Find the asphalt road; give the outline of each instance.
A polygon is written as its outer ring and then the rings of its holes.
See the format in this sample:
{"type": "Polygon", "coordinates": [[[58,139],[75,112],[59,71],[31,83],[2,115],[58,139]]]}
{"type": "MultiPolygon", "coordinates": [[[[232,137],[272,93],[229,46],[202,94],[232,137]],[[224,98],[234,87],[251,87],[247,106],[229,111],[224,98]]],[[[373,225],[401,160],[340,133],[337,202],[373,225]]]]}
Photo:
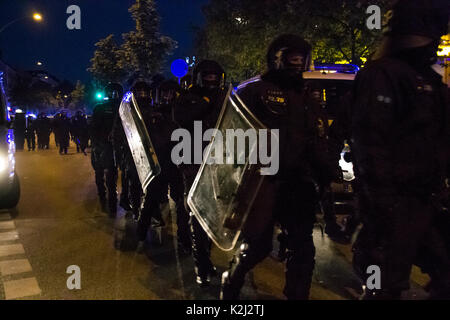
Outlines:
{"type": "MultiPolygon", "coordinates": [[[[32,152],[23,151],[17,153],[17,169],[21,182],[21,200],[16,209],[11,211],[0,211],[0,298],[7,299],[217,299],[219,295],[219,278],[213,280],[212,285],[206,289],[197,288],[194,278],[192,257],[178,253],[173,235],[175,229],[173,212],[168,205],[165,209],[167,227],[163,232],[161,245],[151,233],[144,254],[137,254],[133,248],[135,244],[133,233],[135,225],[122,211],[114,221],[101,211],[97,198],[93,172],[90,162],[90,155],[77,154],[73,143],[67,155],[59,155],[54,144],[51,149],[32,152]],[[71,275],[66,272],[68,267],[74,265],[80,268],[81,289],[68,289],[67,282],[71,275]],[[122,238],[122,249],[116,249],[113,242],[122,238]]],[[[351,269],[351,247],[333,243],[317,229],[314,233],[315,243],[317,248],[316,265],[310,299],[330,300],[356,299],[361,286],[351,269]]],[[[270,256],[250,273],[241,295],[242,299],[284,299],[282,292],[284,281],[284,265],[270,256]]],[[[412,299],[424,298],[422,287],[427,281],[427,277],[414,268],[412,280],[412,289],[405,297],[412,299]]],[[[221,272],[227,267],[230,255],[214,248],[212,254],[213,261],[221,272]]]]}

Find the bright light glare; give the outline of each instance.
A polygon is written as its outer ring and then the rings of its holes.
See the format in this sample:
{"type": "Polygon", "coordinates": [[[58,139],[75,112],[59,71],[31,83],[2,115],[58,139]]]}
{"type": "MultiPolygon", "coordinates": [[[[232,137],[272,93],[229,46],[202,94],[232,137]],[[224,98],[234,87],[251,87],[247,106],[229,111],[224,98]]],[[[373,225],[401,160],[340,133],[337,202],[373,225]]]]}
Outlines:
{"type": "Polygon", "coordinates": [[[339,164],[343,172],[344,180],[347,181],[351,181],[355,179],[353,168],[353,164],[351,162],[349,163],[345,161],[343,157],[344,155],[344,153],[341,154],[341,160],[340,158],[339,164]]]}
{"type": "Polygon", "coordinates": [[[33,15],[33,19],[36,21],[42,21],[42,15],[38,13],[34,13],[33,15]]]}
{"type": "Polygon", "coordinates": [[[5,171],[8,167],[8,161],[7,157],[3,156],[5,155],[0,155],[0,173],[5,171]]]}

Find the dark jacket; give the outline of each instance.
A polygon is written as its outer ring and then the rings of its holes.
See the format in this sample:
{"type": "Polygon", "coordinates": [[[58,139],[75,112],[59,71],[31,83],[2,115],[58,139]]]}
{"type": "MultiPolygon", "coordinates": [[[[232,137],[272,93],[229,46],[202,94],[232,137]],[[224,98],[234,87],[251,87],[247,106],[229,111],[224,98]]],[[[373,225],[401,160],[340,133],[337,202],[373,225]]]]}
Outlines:
{"type": "Polygon", "coordinates": [[[366,189],[385,194],[401,194],[412,195],[429,194],[440,186],[448,164],[449,142],[449,109],[447,99],[447,88],[442,82],[441,77],[430,68],[419,71],[399,59],[384,58],[371,63],[358,74],[355,81],[352,106],[353,119],[352,126],[354,161],[361,181],[366,189]]]}

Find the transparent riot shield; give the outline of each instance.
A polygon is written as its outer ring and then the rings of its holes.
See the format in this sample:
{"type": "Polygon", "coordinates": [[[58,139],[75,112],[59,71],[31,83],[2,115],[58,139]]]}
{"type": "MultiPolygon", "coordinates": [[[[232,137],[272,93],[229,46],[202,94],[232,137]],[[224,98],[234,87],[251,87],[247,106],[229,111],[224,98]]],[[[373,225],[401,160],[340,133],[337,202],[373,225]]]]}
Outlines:
{"type": "Polygon", "coordinates": [[[266,129],[249,110],[234,91],[230,88],[224,102],[222,110],[213,136],[203,159],[203,163],[198,173],[188,196],[188,204],[201,225],[208,235],[219,248],[227,252],[234,248],[263,181],[264,176],[260,174],[260,166],[251,161],[251,155],[257,153],[258,141],[254,139],[248,139],[239,147],[238,138],[230,132],[241,129],[244,133],[249,129],[256,131],[260,129],[266,129]],[[223,150],[223,162],[212,161],[223,150]],[[234,147],[227,147],[227,141],[234,141],[234,147]],[[222,149],[216,147],[222,145],[222,149]]]}
{"type": "Polygon", "coordinates": [[[145,193],[148,186],[153,179],[160,174],[161,170],[153,145],[148,133],[138,105],[132,93],[130,92],[125,94],[119,109],[119,113],[127,140],[130,149],[134,160],[143,191],[145,193]]]}

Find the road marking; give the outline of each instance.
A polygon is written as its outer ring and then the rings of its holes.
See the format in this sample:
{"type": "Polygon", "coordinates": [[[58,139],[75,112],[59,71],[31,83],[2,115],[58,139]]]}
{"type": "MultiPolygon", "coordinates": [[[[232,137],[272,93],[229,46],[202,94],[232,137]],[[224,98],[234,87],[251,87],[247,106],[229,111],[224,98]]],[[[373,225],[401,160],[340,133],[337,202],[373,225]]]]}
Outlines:
{"type": "Polygon", "coordinates": [[[14,260],[0,261],[0,272],[2,276],[28,272],[32,271],[32,267],[27,259],[16,259],[18,260],[14,260]]]}
{"type": "Polygon", "coordinates": [[[25,252],[23,247],[22,244],[14,244],[10,245],[1,245],[0,248],[0,257],[3,257],[13,255],[24,254],[25,252]]]}
{"type": "MultiPolygon", "coordinates": [[[[41,295],[41,290],[35,277],[5,281],[2,277],[10,275],[27,273],[32,271],[32,267],[28,259],[22,259],[0,261],[0,282],[2,282],[3,291],[2,298],[8,300],[41,295]]],[[[14,221],[9,213],[0,212],[0,232],[0,242],[5,241],[11,241],[18,240],[19,237],[14,221]]],[[[25,255],[25,251],[23,245],[19,243],[7,244],[0,245],[0,257],[5,257],[17,255],[25,255]]]]}
{"type": "Polygon", "coordinates": [[[0,223],[0,230],[11,229],[15,229],[15,226],[14,221],[3,221],[1,222],[0,223]]]}
{"type": "Polygon", "coordinates": [[[0,241],[8,241],[17,240],[19,237],[17,231],[11,231],[9,232],[0,232],[0,241]]]}
{"type": "Polygon", "coordinates": [[[37,282],[36,278],[32,277],[33,278],[29,278],[17,280],[13,280],[4,282],[4,286],[5,296],[6,300],[10,300],[13,299],[33,296],[41,294],[41,291],[37,282]]]}

